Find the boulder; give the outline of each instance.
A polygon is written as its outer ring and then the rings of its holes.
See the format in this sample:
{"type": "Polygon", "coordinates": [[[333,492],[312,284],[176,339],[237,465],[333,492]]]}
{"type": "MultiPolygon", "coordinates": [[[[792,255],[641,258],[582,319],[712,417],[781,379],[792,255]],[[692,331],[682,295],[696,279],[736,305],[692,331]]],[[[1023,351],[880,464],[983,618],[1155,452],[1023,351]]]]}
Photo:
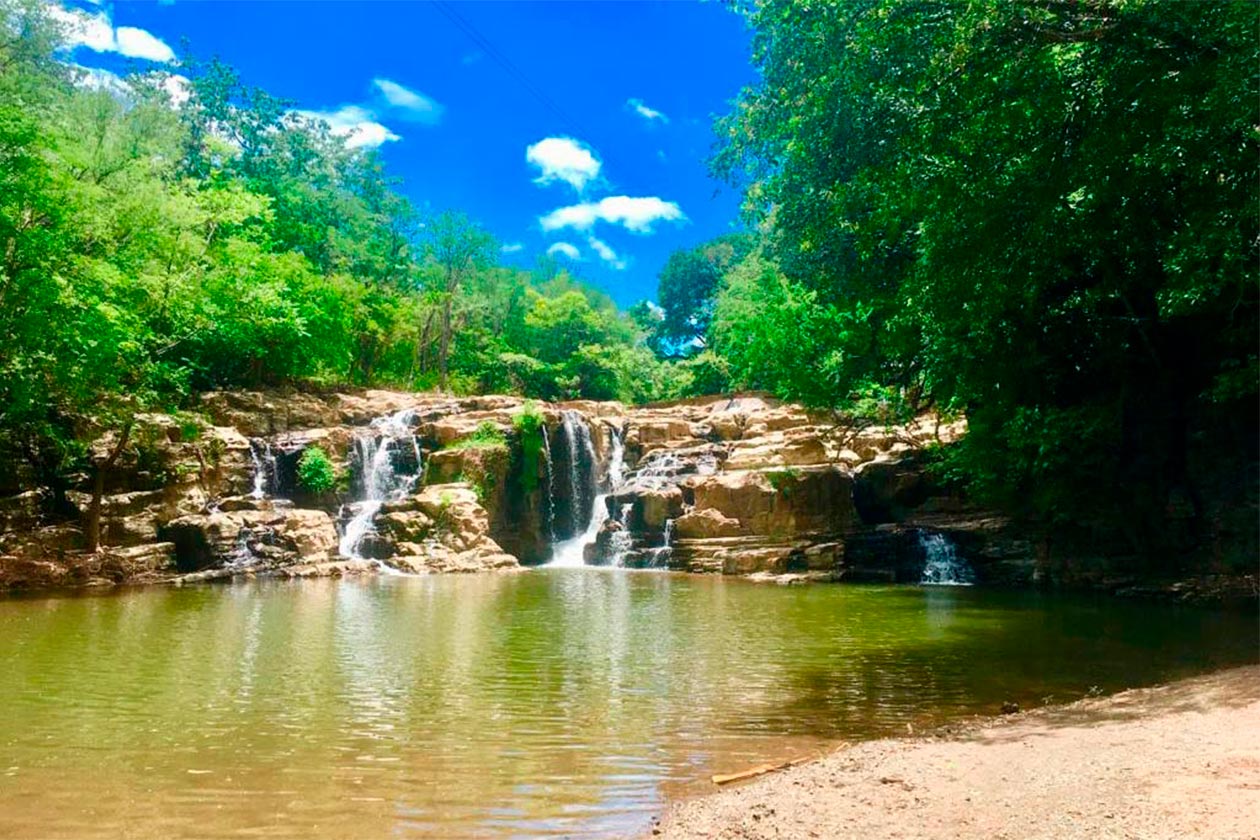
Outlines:
{"type": "Polygon", "coordinates": [[[181,517],[168,523],[159,530],[161,538],[174,544],[176,563],[180,571],[191,572],[215,566],[258,566],[268,568],[304,561],[308,562],[326,559],[336,549],[339,540],[335,524],[330,516],[322,510],[282,509],[224,511],[181,517]]]}
{"type": "Polygon", "coordinates": [[[768,535],[788,535],[838,532],[847,529],[855,520],[851,489],[852,481],[848,473],[834,466],[771,471],[722,472],[694,483],[695,510],[715,509],[728,518],[738,520],[745,533],[768,535]]]}
{"type": "Polygon", "coordinates": [[[855,507],[863,522],[870,524],[877,524],[900,521],[912,510],[924,504],[928,499],[931,488],[917,459],[909,458],[881,459],[862,464],[855,473],[853,493],[855,507]]]}
{"type": "Polygon", "coordinates": [[[702,510],[693,510],[679,517],[675,522],[675,532],[680,539],[701,539],[737,536],[742,532],[742,526],[738,519],[728,517],[718,510],[710,508],[702,510]]]}
{"type": "Polygon", "coordinates": [[[408,499],[384,505],[376,527],[386,542],[387,550],[380,558],[390,565],[412,573],[441,572],[472,572],[515,567],[519,565],[517,559],[507,554],[490,536],[489,515],[478,499],[476,491],[467,484],[453,483],[427,486],[408,499]]]}

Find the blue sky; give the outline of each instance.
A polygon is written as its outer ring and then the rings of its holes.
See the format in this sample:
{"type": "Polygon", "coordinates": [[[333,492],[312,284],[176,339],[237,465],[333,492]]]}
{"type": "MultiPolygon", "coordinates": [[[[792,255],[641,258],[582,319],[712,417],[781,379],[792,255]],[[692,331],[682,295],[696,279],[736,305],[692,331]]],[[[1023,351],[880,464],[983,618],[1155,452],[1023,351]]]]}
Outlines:
{"type": "Polygon", "coordinates": [[[504,260],[529,267],[547,250],[624,305],[655,296],[656,275],[671,252],[727,232],[737,225],[739,198],[733,189],[709,178],[705,162],[713,145],[712,115],[724,113],[740,88],[756,79],[749,63],[749,35],[741,18],[717,2],[528,2],[390,3],[309,2],[83,3],[73,62],[120,73],[130,66],[177,68],[187,50],[202,58],[217,56],[240,71],[245,81],[295,102],[295,108],[327,119],[354,143],[377,147],[409,198],[423,210],[460,209],[487,226],[507,247],[504,260]]]}

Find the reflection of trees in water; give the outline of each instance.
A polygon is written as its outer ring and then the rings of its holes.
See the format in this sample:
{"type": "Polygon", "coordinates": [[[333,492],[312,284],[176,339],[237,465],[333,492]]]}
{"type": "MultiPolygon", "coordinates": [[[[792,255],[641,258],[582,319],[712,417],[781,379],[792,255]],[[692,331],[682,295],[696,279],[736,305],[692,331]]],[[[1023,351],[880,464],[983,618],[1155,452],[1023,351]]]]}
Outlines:
{"type": "MultiPolygon", "coordinates": [[[[241,826],[295,813],[327,829],[375,835],[394,829],[438,836],[474,823],[529,834],[601,823],[616,833],[633,833],[664,793],[698,778],[803,751],[820,740],[904,732],[904,723],[991,709],[1003,700],[1069,699],[1096,684],[1109,689],[1170,676],[1201,662],[1254,661],[1248,619],[1158,607],[975,590],[862,587],[785,588],[718,579],[596,569],[507,575],[280,583],[182,590],[144,590],[115,597],[0,603],[0,656],[7,664],[0,737],[23,767],[22,803],[0,790],[0,814],[76,813],[71,800],[87,788],[98,802],[144,802],[190,821],[202,817],[241,826]],[[189,770],[208,771],[204,787],[190,788],[189,770]]],[[[125,808],[101,805],[103,824],[123,828],[134,818],[125,808]]]]}

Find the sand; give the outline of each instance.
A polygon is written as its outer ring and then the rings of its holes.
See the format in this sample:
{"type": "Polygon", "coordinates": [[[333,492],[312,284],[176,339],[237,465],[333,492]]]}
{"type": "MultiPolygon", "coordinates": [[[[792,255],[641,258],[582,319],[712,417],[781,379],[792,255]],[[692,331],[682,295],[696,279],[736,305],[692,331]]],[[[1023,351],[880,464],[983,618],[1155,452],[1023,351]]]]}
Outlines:
{"type": "Polygon", "coordinates": [[[1248,666],[1162,686],[979,722],[928,737],[876,741],[845,747],[824,758],[673,805],[650,836],[670,839],[871,838],[1084,838],[1103,840],[1107,838],[1260,838],[1260,666],[1248,666]]]}

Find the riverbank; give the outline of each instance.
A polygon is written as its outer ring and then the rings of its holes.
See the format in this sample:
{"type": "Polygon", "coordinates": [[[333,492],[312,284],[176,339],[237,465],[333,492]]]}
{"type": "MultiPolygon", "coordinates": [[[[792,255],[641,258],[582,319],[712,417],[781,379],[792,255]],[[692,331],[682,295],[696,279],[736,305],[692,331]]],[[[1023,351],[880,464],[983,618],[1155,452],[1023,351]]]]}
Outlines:
{"type": "Polygon", "coordinates": [[[794,838],[1091,838],[1254,838],[1260,835],[1260,666],[1248,666],[1166,685],[981,722],[926,737],[876,741],[845,748],[819,760],[671,807],[652,835],[670,840],[764,840],[794,838]]]}

